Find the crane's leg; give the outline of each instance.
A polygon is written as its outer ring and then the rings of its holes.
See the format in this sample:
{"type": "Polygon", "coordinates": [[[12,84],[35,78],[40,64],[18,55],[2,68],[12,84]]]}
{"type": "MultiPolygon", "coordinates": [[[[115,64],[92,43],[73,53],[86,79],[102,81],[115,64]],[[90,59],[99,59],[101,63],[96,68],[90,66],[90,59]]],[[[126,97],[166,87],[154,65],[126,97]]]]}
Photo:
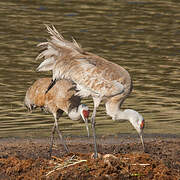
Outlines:
{"type": "Polygon", "coordinates": [[[56,126],[55,122],[52,129],[51,138],[50,146],[49,153],[50,158],[51,157],[53,144],[54,142],[54,135],[56,126]]]}
{"type": "Polygon", "coordinates": [[[95,124],[96,110],[99,105],[101,101],[101,98],[93,98],[94,103],[94,107],[91,119],[91,122],[93,134],[94,146],[94,158],[97,158],[98,156],[97,148],[96,137],[95,124]]]}
{"type": "Polygon", "coordinates": [[[96,108],[95,106],[93,112],[91,119],[91,122],[93,134],[94,148],[94,158],[97,158],[97,148],[96,137],[95,124],[96,108]]]}
{"type": "Polygon", "coordinates": [[[57,118],[55,118],[56,132],[57,130],[58,135],[60,140],[64,146],[65,149],[68,154],[69,152],[69,150],[65,143],[65,142],[61,133],[59,129],[58,124],[57,118]]]}

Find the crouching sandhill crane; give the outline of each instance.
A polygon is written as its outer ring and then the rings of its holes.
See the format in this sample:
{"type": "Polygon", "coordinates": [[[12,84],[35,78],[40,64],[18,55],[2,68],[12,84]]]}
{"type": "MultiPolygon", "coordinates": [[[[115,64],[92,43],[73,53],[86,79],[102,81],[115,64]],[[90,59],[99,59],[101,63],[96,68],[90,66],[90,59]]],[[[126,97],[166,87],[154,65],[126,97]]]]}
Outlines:
{"type": "Polygon", "coordinates": [[[75,95],[76,92],[74,86],[71,81],[65,80],[59,80],[48,93],[45,93],[48,87],[51,82],[51,78],[41,78],[34,82],[34,84],[30,87],[29,88],[26,93],[24,102],[26,107],[31,111],[37,107],[41,107],[40,108],[53,114],[55,120],[54,125],[52,129],[51,139],[50,150],[50,156],[51,156],[55,130],[56,130],[59,136],[60,141],[62,142],[67,153],[68,152],[69,152],[62,135],[58,127],[58,120],[62,115],[64,111],[68,115],[70,119],[75,120],[79,120],[81,116],[86,125],[86,127],[89,137],[88,121],[89,111],[87,106],[83,104],[79,104],[81,100],[80,97],[75,95]]]}
{"type": "Polygon", "coordinates": [[[77,95],[84,97],[92,96],[94,104],[94,107],[91,119],[94,140],[94,144],[95,152],[94,156],[96,159],[97,155],[96,137],[95,128],[95,122],[96,110],[102,100],[104,100],[107,114],[112,117],[113,120],[119,120],[124,119],[129,120],[134,127],[137,131],[140,136],[141,141],[144,149],[143,135],[144,121],[143,117],[136,111],[131,109],[121,110],[121,106],[124,100],[128,97],[132,90],[132,81],[130,76],[127,70],[120,66],[103,58],[91,53],[84,51],[78,43],[73,39],[72,42],[65,40],[61,34],[56,30],[54,26],[51,28],[46,25],[50,38],[47,42],[40,43],[39,46],[43,48],[43,51],[38,55],[36,59],[40,59],[43,58],[44,60],[37,69],[39,71],[46,71],[53,70],[53,81],[50,85],[48,89],[49,90],[57,80],[62,79],[60,78],[68,79],[74,82],[78,91],[77,95]]]}

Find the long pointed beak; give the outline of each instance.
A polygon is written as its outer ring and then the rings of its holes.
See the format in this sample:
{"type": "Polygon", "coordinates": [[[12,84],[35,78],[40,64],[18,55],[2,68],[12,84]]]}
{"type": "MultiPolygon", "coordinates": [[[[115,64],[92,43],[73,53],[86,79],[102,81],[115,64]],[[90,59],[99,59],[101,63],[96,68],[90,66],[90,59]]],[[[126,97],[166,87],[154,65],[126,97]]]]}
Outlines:
{"type": "Polygon", "coordinates": [[[88,136],[89,138],[89,129],[88,122],[88,118],[84,118],[85,123],[88,136]]]}
{"type": "Polygon", "coordinates": [[[143,137],[143,133],[139,133],[139,134],[143,148],[144,153],[145,151],[145,149],[143,137]]]}

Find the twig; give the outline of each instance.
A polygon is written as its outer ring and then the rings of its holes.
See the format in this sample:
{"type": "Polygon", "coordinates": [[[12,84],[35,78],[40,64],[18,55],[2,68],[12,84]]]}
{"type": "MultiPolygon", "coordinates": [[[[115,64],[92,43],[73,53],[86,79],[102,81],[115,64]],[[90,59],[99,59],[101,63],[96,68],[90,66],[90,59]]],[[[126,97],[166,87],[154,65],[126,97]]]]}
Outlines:
{"type": "Polygon", "coordinates": [[[151,164],[130,164],[132,165],[136,165],[145,166],[149,166],[151,164]]]}
{"type": "MultiPolygon", "coordinates": [[[[75,165],[82,162],[86,162],[88,160],[82,160],[74,159],[75,155],[73,155],[73,156],[62,164],[58,164],[55,168],[54,166],[54,169],[47,173],[46,176],[47,176],[56,171],[56,170],[60,170],[67,167],[75,165]]],[[[59,158],[54,158],[57,159],[59,158]]]]}

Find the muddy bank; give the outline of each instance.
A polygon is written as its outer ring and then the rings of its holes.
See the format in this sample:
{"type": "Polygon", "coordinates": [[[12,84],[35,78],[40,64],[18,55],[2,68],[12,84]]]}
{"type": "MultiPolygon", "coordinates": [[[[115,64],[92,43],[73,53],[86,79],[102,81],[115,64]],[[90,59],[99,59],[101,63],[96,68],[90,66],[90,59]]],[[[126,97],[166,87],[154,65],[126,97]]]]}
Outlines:
{"type": "Polygon", "coordinates": [[[66,138],[67,144],[71,152],[72,153],[66,155],[62,145],[56,140],[53,150],[52,158],[49,158],[49,139],[28,139],[6,138],[0,139],[1,146],[0,147],[0,179],[174,179],[180,179],[180,138],[155,137],[151,138],[145,138],[146,153],[142,152],[142,146],[138,138],[100,137],[98,140],[98,149],[100,154],[101,154],[99,158],[95,160],[91,157],[93,150],[92,139],[72,137],[73,138],[66,138]]]}

